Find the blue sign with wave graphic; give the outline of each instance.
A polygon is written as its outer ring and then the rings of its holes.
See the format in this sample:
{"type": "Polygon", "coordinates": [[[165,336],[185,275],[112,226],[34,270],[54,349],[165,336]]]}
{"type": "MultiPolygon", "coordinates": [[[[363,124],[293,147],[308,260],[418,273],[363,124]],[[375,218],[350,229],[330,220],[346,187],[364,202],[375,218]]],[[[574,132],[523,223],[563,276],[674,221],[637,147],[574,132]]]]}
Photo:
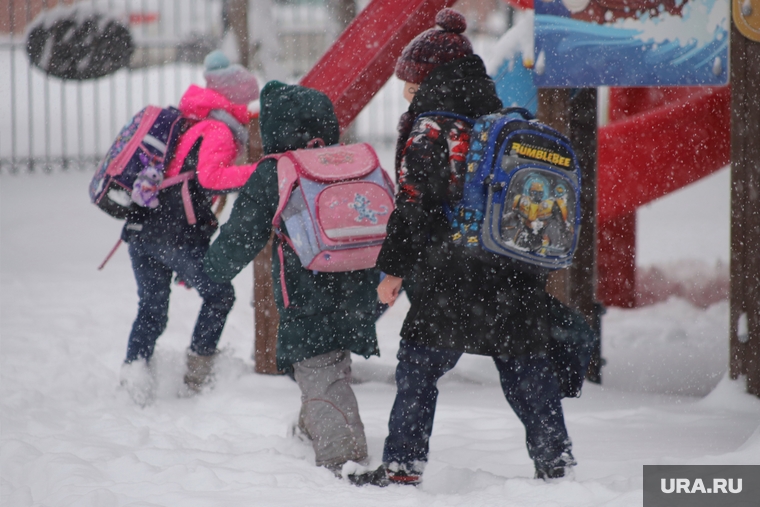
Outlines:
{"type": "Polygon", "coordinates": [[[535,47],[536,61],[533,74],[534,82],[538,87],[653,86],[698,85],[714,86],[727,84],[729,79],[729,50],[730,4],[727,0],[535,0],[535,47]]]}

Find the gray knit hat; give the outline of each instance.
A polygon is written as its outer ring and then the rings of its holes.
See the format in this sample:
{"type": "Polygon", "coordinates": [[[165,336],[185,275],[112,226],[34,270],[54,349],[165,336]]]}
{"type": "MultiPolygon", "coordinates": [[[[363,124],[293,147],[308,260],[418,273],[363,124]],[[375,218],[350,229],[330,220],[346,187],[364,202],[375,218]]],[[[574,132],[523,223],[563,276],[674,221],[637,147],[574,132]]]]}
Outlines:
{"type": "Polygon", "coordinates": [[[204,76],[206,80],[206,87],[220,93],[236,104],[247,104],[257,99],[259,95],[259,85],[255,76],[249,71],[239,64],[232,64],[223,52],[217,50],[208,54],[204,60],[205,69],[204,76]]]}

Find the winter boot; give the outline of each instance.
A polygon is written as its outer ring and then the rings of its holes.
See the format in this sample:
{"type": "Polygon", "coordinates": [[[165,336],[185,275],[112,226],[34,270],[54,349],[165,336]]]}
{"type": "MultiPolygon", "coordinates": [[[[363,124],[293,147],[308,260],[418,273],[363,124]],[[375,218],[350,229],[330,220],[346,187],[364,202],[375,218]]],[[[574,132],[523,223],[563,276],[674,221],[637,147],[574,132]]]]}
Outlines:
{"type": "Polygon", "coordinates": [[[540,479],[546,481],[553,479],[557,479],[565,477],[565,467],[553,466],[542,466],[540,467],[536,467],[535,472],[535,478],[540,479]]]}
{"type": "Polygon", "coordinates": [[[352,484],[358,486],[372,485],[380,487],[387,487],[390,483],[387,477],[386,467],[382,464],[378,469],[368,469],[368,461],[365,460],[361,462],[349,461],[338,464],[321,465],[325,468],[331,471],[337,478],[347,480],[352,484]]]}
{"type": "Polygon", "coordinates": [[[411,472],[407,472],[403,470],[395,471],[395,472],[388,470],[387,474],[388,476],[388,480],[390,484],[409,485],[416,486],[421,483],[421,475],[416,473],[411,472]]]}
{"type": "Polygon", "coordinates": [[[420,468],[411,464],[403,465],[394,462],[386,466],[388,480],[390,484],[409,485],[417,486],[421,483],[423,464],[420,468]]]}
{"type": "Polygon", "coordinates": [[[549,464],[535,464],[535,478],[547,481],[554,479],[559,479],[565,477],[571,471],[571,467],[575,466],[577,462],[569,450],[564,452],[556,460],[549,464]]]}
{"type": "Polygon", "coordinates": [[[306,429],[305,424],[305,409],[302,404],[298,419],[298,420],[291,423],[288,433],[290,437],[302,443],[307,443],[312,446],[312,438],[306,429]]]}
{"type": "Polygon", "coordinates": [[[349,474],[345,477],[349,480],[349,482],[357,486],[371,485],[381,487],[385,487],[391,484],[390,480],[389,480],[386,466],[382,465],[375,470],[371,470],[359,473],[349,474]]]}
{"type": "Polygon", "coordinates": [[[184,383],[190,396],[200,393],[205,387],[210,386],[213,382],[214,377],[213,372],[214,361],[216,353],[206,356],[199,355],[189,350],[187,352],[187,371],[184,377],[184,383]]]}
{"type": "Polygon", "coordinates": [[[120,385],[125,388],[132,399],[139,406],[144,407],[151,404],[154,400],[156,383],[154,372],[147,360],[143,358],[139,358],[131,362],[126,362],[121,366],[120,375],[120,385]]]}

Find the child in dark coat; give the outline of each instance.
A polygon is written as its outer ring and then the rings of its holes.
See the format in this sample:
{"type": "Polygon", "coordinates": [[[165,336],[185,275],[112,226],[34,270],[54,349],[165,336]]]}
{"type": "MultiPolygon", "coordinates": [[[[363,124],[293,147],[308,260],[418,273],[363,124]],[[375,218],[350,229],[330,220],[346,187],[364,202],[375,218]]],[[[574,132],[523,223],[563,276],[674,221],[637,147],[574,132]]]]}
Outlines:
{"type": "Polygon", "coordinates": [[[139,301],[138,312],[129,337],[125,362],[121,369],[120,380],[136,403],[146,405],[152,401],[155,385],[154,373],[150,364],[156,342],[167,325],[171,283],[173,272],[188,285],[196,289],[203,299],[187,354],[187,372],[184,379],[188,394],[198,393],[212,378],[213,360],[222,331],[235,299],[233,285],[228,282],[220,283],[213,281],[203,272],[202,261],[218,222],[212,210],[212,191],[223,192],[240,188],[255,169],[255,165],[235,165],[236,160],[247,151],[248,103],[258,98],[258,85],[255,77],[240,65],[232,65],[222,53],[217,51],[206,56],[207,89],[192,84],[180,100],[179,107],[184,116],[196,121],[179,139],[174,156],[163,176],[171,177],[190,170],[196,174],[189,182],[189,195],[196,221],[191,225],[183,199],[182,184],[168,187],[155,196],[134,201],[122,233],[122,239],[129,244],[129,252],[138,289],[139,301]]]}
{"type": "MultiPolygon", "coordinates": [[[[293,249],[276,238],[272,261],[273,289],[279,316],[276,356],[279,369],[293,374],[302,394],[301,412],[297,430],[311,440],[315,453],[316,463],[339,474],[347,461],[361,462],[367,459],[367,444],[357,402],[350,384],[351,352],[367,357],[378,354],[374,312],[376,305],[375,289],[379,274],[375,269],[346,272],[315,272],[305,269],[293,249]],[[287,288],[289,304],[284,304],[283,285],[287,288]],[[284,284],[280,278],[281,268],[284,274],[284,284]],[[282,246],[282,257],[276,252],[282,246]]],[[[273,158],[262,160],[236,199],[229,221],[221,227],[220,234],[211,246],[204,260],[205,269],[211,279],[219,283],[228,283],[265,247],[273,232],[272,221],[279,203],[277,164],[273,158]]],[[[260,121],[262,141],[265,155],[306,148],[311,140],[319,138],[327,145],[337,144],[339,139],[338,122],[329,98],[322,93],[308,88],[272,81],[262,89],[260,121]]]]}
{"type": "Polygon", "coordinates": [[[525,426],[528,452],[534,463],[537,478],[560,477],[574,462],[563,416],[560,391],[547,353],[549,296],[545,290],[546,278],[505,267],[495,268],[465,254],[448,241],[451,231],[444,209],[453,207],[460,197],[465,173],[465,157],[469,146],[470,124],[445,113],[453,113],[473,118],[498,111],[502,106],[484,66],[463,33],[467,25],[463,15],[446,8],[436,16],[437,27],[421,34],[404,49],[394,72],[404,83],[404,95],[411,102],[399,125],[396,208],[389,221],[387,237],[376,265],[387,275],[378,288],[380,302],[393,305],[403,281],[414,281],[410,294],[411,306],[402,328],[396,375],[397,395],[391,412],[383,459],[391,483],[418,484],[427,461],[437,397],[437,381],[456,364],[463,352],[491,356],[498,370],[506,399],[525,426]],[[445,112],[420,118],[420,114],[432,111],[445,112]]]}

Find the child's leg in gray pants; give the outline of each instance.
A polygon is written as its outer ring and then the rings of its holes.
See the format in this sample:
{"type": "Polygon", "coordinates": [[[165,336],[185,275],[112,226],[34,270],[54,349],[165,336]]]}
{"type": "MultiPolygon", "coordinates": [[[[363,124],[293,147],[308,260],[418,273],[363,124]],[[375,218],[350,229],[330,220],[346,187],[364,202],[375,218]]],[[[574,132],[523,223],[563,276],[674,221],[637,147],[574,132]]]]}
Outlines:
{"type": "Polygon", "coordinates": [[[295,379],[302,393],[301,421],[307,434],[311,437],[316,457],[316,465],[335,469],[347,461],[361,461],[367,458],[367,446],[363,424],[359,415],[357,400],[349,383],[351,372],[351,357],[349,351],[333,351],[294,364],[295,379]]]}

